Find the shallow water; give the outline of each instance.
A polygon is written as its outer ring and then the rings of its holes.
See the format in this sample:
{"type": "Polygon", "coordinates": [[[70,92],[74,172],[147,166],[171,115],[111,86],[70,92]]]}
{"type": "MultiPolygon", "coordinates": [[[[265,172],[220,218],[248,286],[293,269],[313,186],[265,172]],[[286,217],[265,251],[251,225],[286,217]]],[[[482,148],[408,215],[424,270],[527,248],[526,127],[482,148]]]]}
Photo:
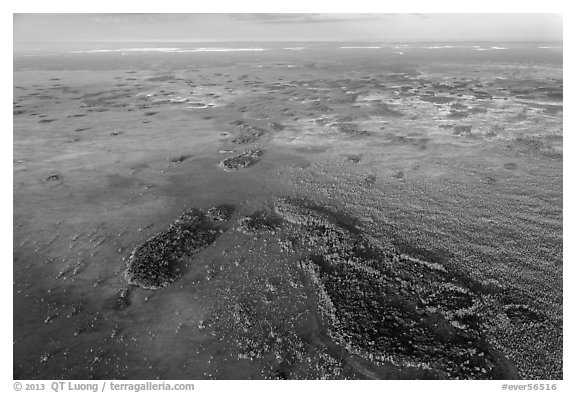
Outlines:
{"type": "Polygon", "coordinates": [[[280,243],[289,231],[284,226],[275,234],[246,234],[237,230],[239,219],[256,211],[271,209],[277,198],[296,195],[350,215],[365,234],[404,253],[450,268],[484,303],[482,333],[499,365],[495,378],[562,378],[562,99],[561,51],[531,48],[469,52],[470,48],[439,49],[405,48],[402,60],[389,55],[398,48],[370,49],[348,49],[319,47],[317,51],[272,49],[264,52],[187,53],[59,53],[16,56],[14,78],[13,182],[14,210],[14,377],[18,379],[93,378],[238,379],[293,378],[447,378],[446,370],[374,362],[343,347],[329,334],[330,324],[318,309],[318,294],[298,265],[299,258],[314,250],[307,246],[294,253],[283,252],[280,243]],[[188,208],[207,209],[225,203],[235,210],[214,243],[189,259],[183,275],[167,288],[153,291],[127,285],[124,275],[127,259],[134,248],[164,230],[188,208]],[[227,173],[217,163],[255,147],[264,150],[256,164],[227,173]],[[527,330],[509,309],[520,304],[530,308],[539,319],[527,330]],[[262,135],[245,144],[234,143],[232,138],[252,128],[265,130],[262,135]],[[422,99],[432,94],[454,98],[438,105],[422,99]],[[214,107],[187,109],[187,102],[215,102],[214,107]],[[454,126],[471,126],[471,132],[455,132],[454,126]],[[484,291],[491,285],[500,290],[488,296],[484,291]],[[351,99],[342,91],[352,91],[359,98],[351,99]]]}

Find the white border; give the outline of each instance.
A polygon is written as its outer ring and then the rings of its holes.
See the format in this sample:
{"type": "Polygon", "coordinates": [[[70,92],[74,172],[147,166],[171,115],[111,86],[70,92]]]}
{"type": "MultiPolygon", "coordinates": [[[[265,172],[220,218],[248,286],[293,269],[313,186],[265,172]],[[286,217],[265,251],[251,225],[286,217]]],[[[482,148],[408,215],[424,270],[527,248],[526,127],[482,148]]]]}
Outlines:
{"type": "MultiPolygon", "coordinates": [[[[387,1],[361,0],[333,3],[326,1],[292,0],[279,4],[254,0],[206,2],[195,1],[177,2],[172,1],[136,2],[132,3],[115,0],[99,0],[95,2],[70,1],[11,1],[3,6],[0,26],[5,49],[12,50],[12,13],[41,13],[150,12],[154,13],[211,12],[241,13],[250,12],[336,12],[358,13],[362,12],[435,13],[564,13],[564,53],[566,70],[576,70],[572,54],[574,31],[574,21],[568,7],[568,1],[550,0],[535,2],[484,0],[476,2],[436,0],[402,1],[391,4],[387,1]]],[[[564,202],[565,238],[564,262],[564,277],[567,284],[564,288],[564,349],[564,381],[558,381],[559,392],[568,391],[570,385],[575,387],[573,373],[575,369],[572,358],[574,343],[571,333],[574,327],[572,279],[574,275],[573,263],[575,254],[572,244],[574,208],[570,205],[574,195],[572,179],[574,164],[571,154],[574,142],[573,129],[573,115],[570,109],[564,112],[565,129],[564,138],[564,202]]],[[[347,391],[351,389],[363,389],[375,391],[409,389],[424,391],[471,392],[485,392],[500,391],[501,382],[481,381],[367,381],[343,382],[288,381],[274,384],[273,389],[283,391],[292,391],[296,389],[329,389],[333,391],[347,391]]],[[[2,151],[6,166],[2,166],[2,178],[5,184],[12,184],[12,97],[13,75],[11,57],[7,55],[2,63],[4,67],[5,82],[2,98],[3,118],[2,151]]],[[[3,263],[10,266],[10,274],[4,274],[1,296],[7,309],[12,310],[12,286],[9,282],[12,276],[12,193],[6,190],[2,193],[3,203],[2,238],[3,263]]],[[[2,326],[1,357],[3,391],[12,391],[12,323],[5,321],[2,326]]],[[[199,381],[197,385],[197,391],[243,389],[255,391],[270,391],[270,382],[209,382],[199,381]]],[[[565,87],[564,106],[572,107],[573,77],[568,72],[564,78],[565,87]]]]}

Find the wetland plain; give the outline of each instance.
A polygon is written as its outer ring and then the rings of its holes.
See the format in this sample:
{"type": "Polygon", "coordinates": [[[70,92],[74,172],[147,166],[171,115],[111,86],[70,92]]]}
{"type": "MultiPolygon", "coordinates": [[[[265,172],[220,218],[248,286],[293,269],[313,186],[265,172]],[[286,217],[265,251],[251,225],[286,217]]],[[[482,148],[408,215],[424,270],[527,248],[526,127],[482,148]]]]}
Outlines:
{"type": "Polygon", "coordinates": [[[398,44],[300,43],[173,44],[14,54],[13,157],[14,379],[562,379],[562,264],[563,87],[562,48],[534,43],[398,44]]]}

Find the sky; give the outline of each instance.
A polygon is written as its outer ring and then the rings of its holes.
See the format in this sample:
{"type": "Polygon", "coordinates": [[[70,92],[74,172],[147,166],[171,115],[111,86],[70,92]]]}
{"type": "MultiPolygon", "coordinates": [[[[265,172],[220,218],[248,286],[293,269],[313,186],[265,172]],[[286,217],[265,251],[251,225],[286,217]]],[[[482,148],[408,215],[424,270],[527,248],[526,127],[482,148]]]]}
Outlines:
{"type": "Polygon", "coordinates": [[[562,41],[562,14],[435,14],[343,14],[300,13],[296,14],[197,14],[37,14],[21,13],[13,15],[13,37],[15,49],[25,45],[71,42],[105,42],[216,41],[425,41],[562,41]]]}

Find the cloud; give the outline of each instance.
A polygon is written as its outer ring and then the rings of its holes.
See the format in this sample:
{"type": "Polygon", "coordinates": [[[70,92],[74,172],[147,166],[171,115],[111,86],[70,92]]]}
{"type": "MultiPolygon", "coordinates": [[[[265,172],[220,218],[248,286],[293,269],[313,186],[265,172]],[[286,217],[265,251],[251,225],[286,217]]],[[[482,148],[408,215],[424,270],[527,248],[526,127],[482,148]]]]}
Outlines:
{"type": "Polygon", "coordinates": [[[229,14],[232,18],[245,21],[249,21],[263,23],[320,23],[343,22],[353,21],[374,20],[382,19],[393,14],[347,14],[333,13],[329,14],[311,13],[294,13],[290,14],[286,13],[281,14],[261,13],[256,13],[254,14],[229,14]]]}
{"type": "Polygon", "coordinates": [[[185,20],[189,20],[195,18],[201,18],[203,14],[171,14],[167,14],[127,13],[125,14],[85,14],[91,22],[98,24],[111,25],[149,24],[160,23],[173,22],[185,20]]]}

